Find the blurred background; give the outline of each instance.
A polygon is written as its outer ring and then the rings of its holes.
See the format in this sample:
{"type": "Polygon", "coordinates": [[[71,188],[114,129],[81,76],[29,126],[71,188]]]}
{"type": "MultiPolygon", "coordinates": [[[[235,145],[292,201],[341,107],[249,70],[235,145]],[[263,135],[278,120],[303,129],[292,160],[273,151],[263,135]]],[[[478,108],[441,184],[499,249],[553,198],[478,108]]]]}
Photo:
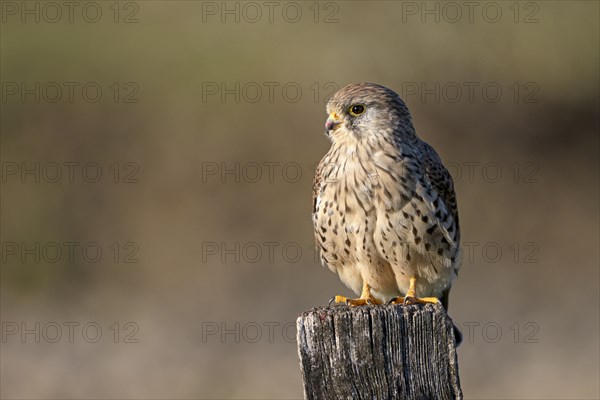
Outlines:
{"type": "Polygon", "coordinates": [[[599,2],[583,1],[513,2],[409,2],[369,1],[309,2],[214,2],[166,1],[49,3],[1,1],[1,16],[1,298],[0,396],[7,399],[67,398],[296,399],[303,395],[295,342],[295,319],[301,312],[325,303],[335,294],[351,294],[333,273],[320,265],[312,243],[311,190],[314,167],[330,146],[323,132],[326,99],[339,87],[359,81],[378,82],[399,92],[410,108],[418,134],[437,149],[456,181],[463,240],[464,265],[451,293],[450,315],[466,337],[458,352],[462,386],[467,399],[595,399],[599,397],[599,63],[599,2]]]}

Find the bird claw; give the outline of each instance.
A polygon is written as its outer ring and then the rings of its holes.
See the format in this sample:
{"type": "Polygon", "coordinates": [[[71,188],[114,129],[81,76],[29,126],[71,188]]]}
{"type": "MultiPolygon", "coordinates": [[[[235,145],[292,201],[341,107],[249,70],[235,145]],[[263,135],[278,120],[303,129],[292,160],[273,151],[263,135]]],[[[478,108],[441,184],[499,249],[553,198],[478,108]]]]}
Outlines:
{"type": "Polygon", "coordinates": [[[360,298],[354,299],[343,296],[335,296],[329,301],[328,306],[330,306],[334,303],[343,303],[348,306],[355,306],[374,305],[383,304],[376,299],[371,297],[367,298],[360,298]]]}
{"type": "Polygon", "coordinates": [[[392,297],[386,304],[386,306],[388,306],[392,304],[396,304],[398,302],[403,303],[403,298],[399,297],[392,297]],[[401,300],[402,300],[402,301],[398,301],[401,300]]]}

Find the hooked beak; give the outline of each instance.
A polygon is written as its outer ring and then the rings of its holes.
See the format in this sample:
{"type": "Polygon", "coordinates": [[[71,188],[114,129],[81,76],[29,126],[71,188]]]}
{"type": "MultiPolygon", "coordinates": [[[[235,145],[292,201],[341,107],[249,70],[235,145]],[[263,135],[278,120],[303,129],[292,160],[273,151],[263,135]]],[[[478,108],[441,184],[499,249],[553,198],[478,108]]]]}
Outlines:
{"type": "Polygon", "coordinates": [[[336,113],[332,112],[329,116],[326,121],[325,128],[325,132],[328,136],[329,135],[331,131],[335,129],[342,121],[341,121],[336,113]]]}

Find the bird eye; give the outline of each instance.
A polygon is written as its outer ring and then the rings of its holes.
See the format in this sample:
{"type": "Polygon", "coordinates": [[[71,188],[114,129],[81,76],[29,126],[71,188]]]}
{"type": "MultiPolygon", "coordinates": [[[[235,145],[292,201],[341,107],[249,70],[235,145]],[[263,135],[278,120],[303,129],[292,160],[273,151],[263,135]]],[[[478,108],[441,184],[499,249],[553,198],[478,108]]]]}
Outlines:
{"type": "Polygon", "coordinates": [[[348,111],[353,116],[358,116],[365,112],[365,107],[362,105],[358,104],[350,107],[348,111]]]}

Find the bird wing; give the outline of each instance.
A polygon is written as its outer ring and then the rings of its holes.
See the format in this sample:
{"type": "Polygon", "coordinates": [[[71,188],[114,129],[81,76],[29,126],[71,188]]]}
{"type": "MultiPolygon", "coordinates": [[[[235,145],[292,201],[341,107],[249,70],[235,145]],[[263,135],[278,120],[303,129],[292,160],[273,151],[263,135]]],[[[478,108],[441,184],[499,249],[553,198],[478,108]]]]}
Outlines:
{"type": "Polygon", "coordinates": [[[442,242],[447,242],[448,254],[454,264],[456,256],[459,251],[460,235],[459,221],[456,197],[452,177],[433,148],[425,142],[422,142],[424,156],[422,160],[423,170],[422,178],[416,188],[416,193],[422,197],[429,213],[437,224],[437,229],[442,233],[443,237],[442,242]]]}

